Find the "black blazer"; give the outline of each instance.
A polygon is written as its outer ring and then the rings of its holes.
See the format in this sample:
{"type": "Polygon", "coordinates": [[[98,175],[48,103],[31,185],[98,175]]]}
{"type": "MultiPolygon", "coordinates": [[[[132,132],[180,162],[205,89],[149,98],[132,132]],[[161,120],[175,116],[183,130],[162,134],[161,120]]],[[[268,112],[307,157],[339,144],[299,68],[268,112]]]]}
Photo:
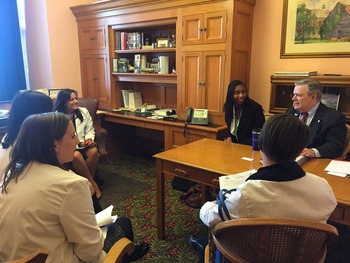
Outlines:
{"type": "Polygon", "coordinates": [[[263,111],[264,113],[262,106],[253,100],[248,97],[247,98],[243,105],[243,109],[241,117],[238,128],[237,133],[238,141],[235,136],[230,133],[230,129],[232,120],[233,113],[233,109],[231,109],[231,112],[225,112],[225,120],[228,127],[228,132],[230,137],[231,137],[233,142],[250,145],[252,144],[252,130],[255,128],[262,128],[265,121],[265,117],[263,111]]]}
{"type": "MultiPolygon", "coordinates": [[[[309,126],[311,131],[310,139],[307,148],[315,148],[320,152],[321,157],[328,158],[335,158],[340,157],[345,146],[346,132],[347,134],[346,125],[346,119],[345,115],[338,111],[328,107],[321,103],[320,104],[309,126]]],[[[286,110],[286,113],[295,115],[299,117],[300,112],[293,108],[286,110]]]]}

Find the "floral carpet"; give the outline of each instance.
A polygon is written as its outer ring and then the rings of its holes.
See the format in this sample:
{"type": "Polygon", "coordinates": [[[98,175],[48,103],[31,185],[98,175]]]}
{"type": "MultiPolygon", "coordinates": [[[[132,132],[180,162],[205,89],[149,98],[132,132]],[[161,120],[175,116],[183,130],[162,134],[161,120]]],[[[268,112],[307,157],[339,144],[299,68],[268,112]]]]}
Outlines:
{"type": "MultiPolygon", "coordinates": [[[[179,196],[183,193],[172,189],[169,181],[166,182],[165,200],[166,210],[166,240],[157,239],[156,228],[156,175],[155,160],[151,157],[122,154],[108,158],[108,163],[100,165],[99,172],[99,176],[105,181],[105,185],[102,194],[101,204],[103,208],[114,205],[114,214],[131,218],[134,229],[135,237],[135,243],[142,242],[146,242],[150,244],[150,252],[139,262],[180,263],[198,263],[197,255],[189,244],[189,236],[192,234],[198,236],[206,233],[206,229],[199,219],[198,214],[200,210],[191,208],[179,202],[179,196]]],[[[329,246],[325,263],[350,263],[350,231],[349,227],[341,225],[335,225],[338,229],[340,234],[340,238],[329,246]]]]}
{"type": "Polygon", "coordinates": [[[180,203],[179,196],[183,193],[173,189],[172,188],[169,181],[166,182],[166,195],[165,199],[166,211],[166,240],[159,240],[156,233],[156,177],[155,160],[150,157],[146,157],[123,155],[119,155],[109,159],[108,163],[100,166],[99,175],[105,182],[102,194],[101,204],[104,208],[114,204],[113,214],[124,216],[131,218],[134,229],[135,238],[135,242],[146,242],[150,244],[150,252],[139,262],[183,262],[185,263],[198,262],[197,255],[188,242],[190,234],[199,235],[206,233],[206,228],[200,221],[198,215],[200,209],[194,209],[180,203]]]}

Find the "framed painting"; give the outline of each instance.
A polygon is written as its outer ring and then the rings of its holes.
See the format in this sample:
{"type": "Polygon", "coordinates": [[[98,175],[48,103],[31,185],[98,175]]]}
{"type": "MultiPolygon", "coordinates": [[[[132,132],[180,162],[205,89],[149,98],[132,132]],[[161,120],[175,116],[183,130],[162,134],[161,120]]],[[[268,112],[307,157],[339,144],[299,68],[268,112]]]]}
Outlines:
{"type": "Polygon", "coordinates": [[[283,7],[282,32],[281,43],[281,58],[336,57],[350,57],[350,0],[331,0],[327,1],[313,0],[284,0],[283,7]]]}

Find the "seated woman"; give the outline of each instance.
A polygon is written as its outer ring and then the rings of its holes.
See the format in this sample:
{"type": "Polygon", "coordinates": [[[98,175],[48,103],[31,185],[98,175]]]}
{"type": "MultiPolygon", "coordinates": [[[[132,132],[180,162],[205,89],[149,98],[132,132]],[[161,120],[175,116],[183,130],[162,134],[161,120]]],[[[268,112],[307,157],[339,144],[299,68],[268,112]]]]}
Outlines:
{"type": "MultiPolygon", "coordinates": [[[[295,161],[309,140],[310,134],[309,127],[304,123],[300,122],[296,116],[283,114],[270,117],[265,123],[262,129],[259,139],[259,144],[263,165],[257,172],[253,174],[243,183],[235,189],[229,189],[228,193],[221,191],[218,196],[224,197],[215,201],[206,202],[200,209],[200,218],[204,224],[211,228],[220,222],[236,218],[271,217],[298,218],[326,222],[336,206],[337,202],[333,193],[332,189],[326,180],[313,174],[306,173],[295,161]],[[224,205],[227,209],[227,213],[225,213],[224,205]]],[[[203,259],[203,250],[208,242],[207,235],[198,239],[192,236],[189,238],[193,247],[197,252],[200,259],[203,259]]]]}
{"type": "Polygon", "coordinates": [[[264,125],[259,138],[259,144],[263,165],[255,174],[251,175],[248,179],[229,194],[226,195],[226,200],[221,200],[228,210],[228,214],[223,213],[223,219],[219,214],[219,205],[215,202],[208,202],[203,205],[200,211],[200,218],[206,226],[213,227],[218,223],[222,221],[236,218],[255,217],[277,217],[298,218],[326,222],[336,206],[337,202],[333,193],[332,189],[326,180],[318,176],[311,174],[305,172],[295,161],[308,142],[310,135],[309,127],[304,123],[300,122],[296,116],[284,114],[271,116],[264,125]]]}
{"type": "MultiPolygon", "coordinates": [[[[68,115],[53,112],[29,116],[24,122],[10,154],[10,161],[1,177],[0,190],[0,210],[1,234],[0,245],[1,249],[0,262],[4,262],[22,257],[30,252],[34,248],[43,248],[49,251],[46,263],[67,262],[101,262],[112,244],[124,236],[133,241],[133,232],[129,219],[121,217],[108,229],[106,241],[101,230],[97,225],[95,216],[92,206],[88,180],[71,172],[63,170],[63,164],[72,161],[78,140],[74,127],[68,115]],[[16,246],[12,245],[15,239],[16,246]]],[[[136,246],[134,253],[123,258],[125,262],[140,259],[148,252],[149,246],[143,243],[136,246]]]]}
{"type": "Polygon", "coordinates": [[[86,108],[78,106],[77,92],[71,89],[63,89],[58,93],[56,101],[56,110],[70,116],[76,130],[79,141],[78,147],[74,154],[73,163],[73,168],[76,173],[87,178],[93,186],[96,194],[97,198],[101,198],[101,192],[99,187],[93,178],[95,176],[99,162],[98,150],[94,141],[95,137],[95,133],[91,116],[86,108]]]}
{"type": "MultiPolygon", "coordinates": [[[[51,98],[45,94],[41,92],[29,90],[23,90],[25,91],[20,91],[15,95],[12,103],[10,112],[7,124],[7,133],[4,137],[2,141],[2,147],[0,150],[0,167],[4,167],[8,164],[9,160],[8,156],[9,152],[18,134],[20,129],[23,122],[29,115],[41,113],[50,112],[53,110],[53,103],[51,98]]],[[[91,192],[92,196],[94,209],[96,213],[101,211],[102,209],[98,199],[96,197],[94,188],[90,185],[91,192]]]]}
{"type": "Polygon", "coordinates": [[[17,137],[23,122],[29,115],[41,113],[50,112],[53,110],[53,103],[51,98],[45,94],[41,92],[29,90],[21,90],[15,95],[12,103],[6,127],[7,132],[3,138],[1,142],[0,157],[0,168],[4,167],[8,164],[9,160],[9,152],[17,137]]]}
{"type": "Polygon", "coordinates": [[[231,142],[250,145],[252,144],[252,130],[258,128],[262,128],[265,121],[265,119],[262,106],[253,100],[248,97],[247,93],[247,89],[245,85],[242,81],[238,80],[233,80],[228,87],[226,99],[224,106],[225,116],[225,121],[227,125],[228,129],[228,137],[224,140],[231,142]]]}

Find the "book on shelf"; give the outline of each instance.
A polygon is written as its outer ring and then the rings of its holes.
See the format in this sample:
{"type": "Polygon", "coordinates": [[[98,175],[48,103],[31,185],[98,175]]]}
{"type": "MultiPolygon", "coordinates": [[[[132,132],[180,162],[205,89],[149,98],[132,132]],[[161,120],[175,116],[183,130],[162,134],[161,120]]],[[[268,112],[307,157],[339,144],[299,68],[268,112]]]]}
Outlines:
{"type": "Polygon", "coordinates": [[[275,76],[302,76],[300,77],[305,76],[313,76],[317,75],[317,71],[277,71],[272,74],[275,76]]]}
{"type": "Polygon", "coordinates": [[[143,104],[142,99],[141,92],[137,92],[133,91],[135,92],[129,92],[129,109],[135,109],[142,106],[143,104]]]}
{"type": "Polygon", "coordinates": [[[124,107],[125,108],[129,108],[129,93],[132,91],[128,90],[121,90],[122,94],[123,101],[124,107]]]}

